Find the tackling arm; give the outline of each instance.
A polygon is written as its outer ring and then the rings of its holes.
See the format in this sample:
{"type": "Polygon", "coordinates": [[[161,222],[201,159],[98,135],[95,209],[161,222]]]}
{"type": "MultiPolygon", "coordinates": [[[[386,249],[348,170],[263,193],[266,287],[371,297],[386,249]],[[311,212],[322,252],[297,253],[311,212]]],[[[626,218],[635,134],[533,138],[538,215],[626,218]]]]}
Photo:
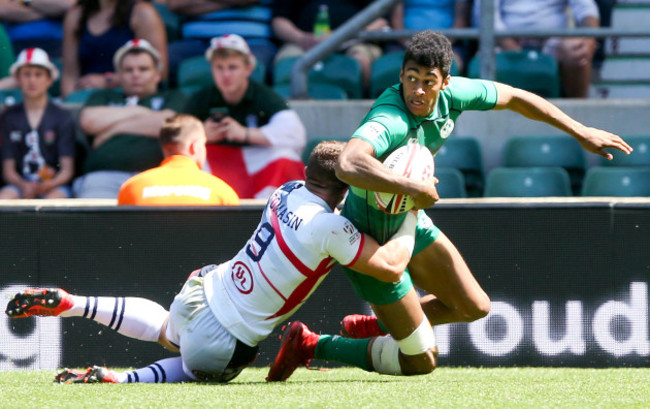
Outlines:
{"type": "Polygon", "coordinates": [[[364,274],[369,275],[381,281],[388,282],[394,282],[398,281],[405,270],[410,260],[415,242],[415,229],[417,221],[417,212],[409,212],[400,228],[385,245],[379,245],[370,235],[364,235],[364,241],[360,256],[354,263],[348,266],[354,270],[364,274]]]}

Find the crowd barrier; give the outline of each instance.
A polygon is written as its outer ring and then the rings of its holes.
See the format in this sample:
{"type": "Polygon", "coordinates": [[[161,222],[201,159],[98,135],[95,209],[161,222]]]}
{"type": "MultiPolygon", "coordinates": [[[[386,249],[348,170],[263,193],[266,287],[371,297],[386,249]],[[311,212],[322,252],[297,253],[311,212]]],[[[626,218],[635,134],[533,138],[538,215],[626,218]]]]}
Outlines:
{"type": "MultiPolygon", "coordinates": [[[[505,366],[648,367],[650,352],[648,328],[648,288],[650,273],[650,199],[599,199],[587,200],[509,200],[486,199],[444,200],[427,212],[460,249],[477,278],[493,301],[490,315],[476,322],[436,326],[441,366],[505,366]]],[[[5,303],[12,294],[26,286],[56,286],[81,295],[138,296],[149,298],[167,307],[189,273],[200,266],[227,260],[244,244],[258,222],[262,207],[256,204],[232,208],[135,209],[66,200],[64,205],[32,204],[0,207],[1,254],[0,273],[0,299],[5,303]]],[[[82,367],[93,364],[116,366],[141,366],[172,355],[156,344],[129,339],[84,318],[34,318],[11,320],[3,314],[0,318],[0,370],[82,367]]],[[[368,306],[357,298],[338,266],[295,316],[319,333],[339,333],[339,321],[348,313],[369,313],[368,306]]],[[[257,366],[266,366],[278,352],[280,329],[261,345],[257,366]]]]}

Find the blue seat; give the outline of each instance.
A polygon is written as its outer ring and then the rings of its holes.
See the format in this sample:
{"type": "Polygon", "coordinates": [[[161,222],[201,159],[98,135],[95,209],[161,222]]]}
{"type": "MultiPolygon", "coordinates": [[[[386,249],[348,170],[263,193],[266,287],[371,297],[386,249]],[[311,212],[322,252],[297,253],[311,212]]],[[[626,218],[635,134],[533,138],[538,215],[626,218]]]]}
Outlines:
{"type": "Polygon", "coordinates": [[[269,67],[277,51],[277,47],[271,27],[272,10],[269,1],[264,1],[254,6],[230,7],[224,10],[195,16],[189,21],[182,23],[180,31],[183,39],[192,39],[209,40],[214,37],[230,34],[237,34],[243,37],[248,43],[252,52],[257,58],[259,62],[262,62],[269,67]]]}
{"type": "Polygon", "coordinates": [[[504,146],[503,161],[505,167],[540,167],[549,166],[554,167],[558,166],[564,168],[569,173],[573,194],[579,195],[587,164],[583,148],[574,138],[565,135],[557,136],[516,136],[509,139],[504,146]]]}
{"type": "MultiPolygon", "coordinates": [[[[524,50],[520,51],[504,51],[496,54],[495,66],[496,80],[510,85],[516,87],[524,89],[546,98],[558,98],[560,95],[560,80],[558,64],[554,57],[547,54],[531,50],[524,50]]],[[[468,76],[474,78],[480,78],[480,65],[479,56],[477,53],[470,61],[468,68],[468,76]]]]}
{"type": "Polygon", "coordinates": [[[485,197],[536,197],[559,196],[572,196],[572,193],[568,174],[566,170],[560,167],[529,167],[515,168],[497,167],[489,173],[486,180],[485,197]]]}
{"type": "MultiPolygon", "coordinates": [[[[339,86],[345,90],[349,99],[359,99],[362,95],[362,89],[361,68],[359,63],[354,59],[342,54],[332,54],[323,61],[316,63],[309,72],[308,77],[308,83],[324,83],[339,86]]],[[[273,72],[273,85],[289,84],[291,80],[293,66],[299,57],[290,57],[280,60],[275,64],[273,72]]]]}
{"type": "Polygon", "coordinates": [[[435,172],[435,177],[440,181],[436,186],[440,198],[467,198],[467,193],[465,183],[465,179],[461,171],[455,168],[447,167],[436,167],[435,172]]]}
{"type": "MultiPolygon", "coordinates": [[[[308,84],[308,94],[310,98],[318,100],[347,100],[347,93],[342,88],[335,85],[317,83],[308,84]]],[[[273,88],[275,91],[286,99],[291,99],[291,84],[274,85],[273,88]]]]}
{"type": "Polygon", "coordinates": [[[183,38],[201,38],[208,39],[217,36],[234,33],[238,34],[247,39],[252,38],[259,38],[272,39],[272,33],[271,26],[272,10],[270,5],[261,5],[238,7],[230,7],[224,10],[204,14],[193,17],[191,21],[186,22],[182,27],[182,34],[183,38]]]}
{"type": "Polygon", "coordinates": [[[650,167],[605,167],[598,166],[588,169],[582,189],[582,196],[604,196],[627,197],[650,197],[650,167]]]}
{"type": "Polygon", "coordinates": [[[436,167],[445,167],[458,169],[463,173],[468,197],[482,197],[484,188],[484,176],[482,156],[480,146],[475,137],[464,137],[452,136],[445,142],[435,155],[435,159],[436,167]]]}
{"type": "MultiPolygon", "coordinates": [[[[199,56],[191,57],[182,61],[179,65],[177,77],[177,84],[179,88],[183,88],[196,85],[201,86],[214,84],[210,64],[203,55],[199,56]]],[[[258,61],[251,75],[251,79],[258,82],[265,83],[266,69],[263,63],[258,61]]]]}
{"type": "Polygon", "coordinates": [[[625,136],[624,138],[629,145],[633,147],[633,151],[631,154],[627,155],[617,151],[612,150],[614,158],[611,161],[601,157],[600,164],[602,166],[650,166],[650,135],[644,135],[642,136],[625,136]]]}

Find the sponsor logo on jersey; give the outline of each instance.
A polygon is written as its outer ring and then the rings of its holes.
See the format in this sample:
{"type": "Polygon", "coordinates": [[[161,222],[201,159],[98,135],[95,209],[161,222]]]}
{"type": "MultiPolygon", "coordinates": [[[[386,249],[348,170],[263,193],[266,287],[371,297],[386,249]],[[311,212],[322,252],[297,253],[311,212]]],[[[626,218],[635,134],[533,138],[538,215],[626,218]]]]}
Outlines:
{"type": "Polygon", "coordinates": [[[241,261],[237,261],[237,262],[233,264],[231,272],[231,277],[236,288],[243,294],[249,294],[253,289],[253,277],[251,272],[248,266],[241,261]]]}
{"type": "Polygon", "coordinates": [[[382,124],[375,122],[367,122],[360,127],[356,135],[363,137],[370,140],[374,139],[378,137],[386,131],[386,128],[382,124]]]}
{"type": "Polygon", "coordinates": [[[180,197],[191,197],[205,200],[209,200],[211,193],[211,189],[206,187],[195,185],[170,185],[164,186],[157,185],[153,186],[148,186],[143,188],[142,193],[142,198],[165,197],[169,197],[173,196],[180,197]]]}
{"type": "Polygon", "coordinates": [[[452,132],[454,128],[455,124],[453,120],[449,118],[442,127],[440,131],[440,135],[442,139],[447,139],[452,132]]]}

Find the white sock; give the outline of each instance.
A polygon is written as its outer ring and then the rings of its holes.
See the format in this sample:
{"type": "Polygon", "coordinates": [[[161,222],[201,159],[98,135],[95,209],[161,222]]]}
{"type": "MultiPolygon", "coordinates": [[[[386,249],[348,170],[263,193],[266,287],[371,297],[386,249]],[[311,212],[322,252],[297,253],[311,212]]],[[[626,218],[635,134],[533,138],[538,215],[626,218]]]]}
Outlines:
{"type": "Polygon", "coordinates": [[[146,367],[131,371],[123,372],[115,372],[120,383],[167,383],[190,382],[196,380],[184,372],[181,356],[178,357],[168,358],[160,360],[146,367]]]}
{"type": "Polygon", "coordinates": [[[158,304],[150,300],[137,297],[90,297],[71,295],[74,303],[73,307],[61,313],[61,317],[72,317],[77,316],[91,319],[112,329],[125,336],[145,341],[157,342],[163,324],[168,315],[168,311],[158,304]]]}

